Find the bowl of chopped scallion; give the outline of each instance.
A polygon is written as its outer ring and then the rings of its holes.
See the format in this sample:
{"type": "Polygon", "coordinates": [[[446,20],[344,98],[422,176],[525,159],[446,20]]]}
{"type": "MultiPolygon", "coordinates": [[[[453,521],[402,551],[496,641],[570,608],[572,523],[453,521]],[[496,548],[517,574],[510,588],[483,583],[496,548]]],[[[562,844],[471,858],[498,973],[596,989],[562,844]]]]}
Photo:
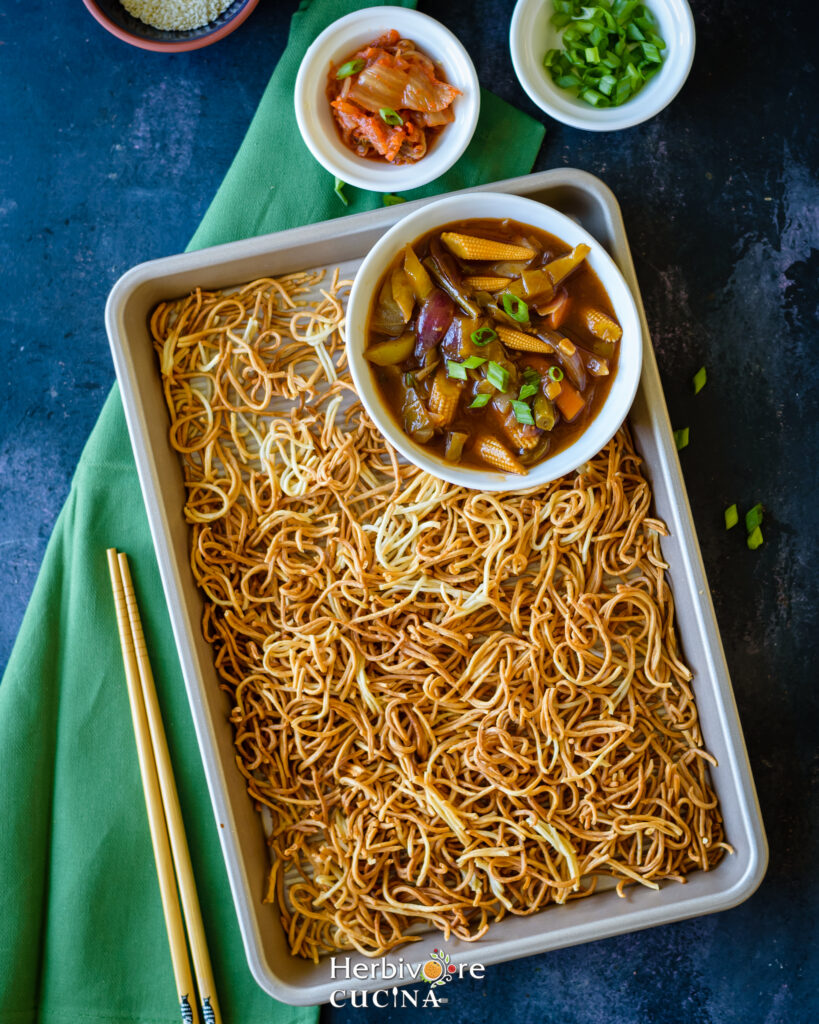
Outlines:
{"type": "Polygon", "coordinates": [[[582,129],[602,131],[626,128],[643,122],[663,110],[679,92],[690,71],[695,49],[695,30],[687,0],[559,0],[517,0],[510,31],[510,50],[517,77],[534,103],[557,120],[582,129]]]}

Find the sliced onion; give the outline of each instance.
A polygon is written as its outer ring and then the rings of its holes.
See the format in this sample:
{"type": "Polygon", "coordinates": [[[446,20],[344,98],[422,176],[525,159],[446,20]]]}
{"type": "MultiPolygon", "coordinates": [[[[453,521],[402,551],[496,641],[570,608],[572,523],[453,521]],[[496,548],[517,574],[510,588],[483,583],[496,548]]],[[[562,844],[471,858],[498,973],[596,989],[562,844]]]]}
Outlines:
{"type": "Polygon", "coordinates": [[[428,351],[435,347],[444,337],[453,319],[455,308],[453,300],[444,292],[440,289],[434,288],[427,296],[419,313],[416,324],[417,340],[415,350],[416,357],[420,358],[428,351]]]}

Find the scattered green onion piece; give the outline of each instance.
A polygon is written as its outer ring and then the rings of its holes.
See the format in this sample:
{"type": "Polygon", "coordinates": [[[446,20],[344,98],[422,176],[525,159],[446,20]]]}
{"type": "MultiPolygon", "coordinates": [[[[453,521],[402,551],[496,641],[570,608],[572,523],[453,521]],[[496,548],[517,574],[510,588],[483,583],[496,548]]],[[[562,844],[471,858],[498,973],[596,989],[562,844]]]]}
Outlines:
{"type": "Polygon", "coordinates": [[[393,194],[384,194],[382,197],[383,206],[388,207],[405,203],[406,199],[400,196],[393,194]]]}
{"type": "Polygon", "coordinates": [[[405,372],[403,378],[404,386],[408,388],[414,388],[418,385],[413,374],[409,372],[405,372]]]}
{"type": "Polygon", "coordinates": [[[358,73],[364,69],[366,62],[362,59],[355,59],[347,62],[340,66],[336,73],[336,79],[343,79],[358,73]]]}
{"type": "Polygon", "coordinates": [[[551,366],[548,371],[548,375],[551,380],[555,382],[559,382],[563,380],[564,374],[561,368],[556,366],[551,366]]]}
{"type": "Polygon", "coordinates": [[[451,360],[446,360],[446,367],[448,377],[466,381],[467,377],[466,367],[463,363],[451,360]]]}
{"type": "Polygon", "coordinates": [[[468,369],[474,369],[479,367],[485,363],[487,359],[473,355],[466,358],[461,365],[468,369]]]}
{"type": "Polygon", "coordinates": [[[511,404],[515,417],[519,423],[526,425],[534,425],[534,420],[532,411],[527,403],[522,401],[512,401],[511,404]]]}
{"type": "Polygon", "coordinates": [[[760,527],[757,525],[749,534],[747,538],[747,545],[750,550],[755,550],[761,546],[763,542],[763,536],[760,527]]]}
{"type": "Polygon", "coordinates": [[[531,367],[526,367],[523,373],[523,377],[525,384],[530,384],[539,385],[540,379],[540,374],[531,367]]]}
{"type": "Polygon", "coordinates": [[[508,292],[504,292],[501,298],[502,307],[506,314],[518,323],[528,323],[530,318],[528,305],[520,298],[508,292]]]}
{"type": "Polygon", "coordinates": [[[727,531],[737,525],[739,519],[737,505],[734,503],[725,509],[724,514],[725,527],[727,531]]]}
{"type": "Polygon", "coordinates": [[[404,123],[403,119],[398,112],[391,108],[385,107],[379,109],[379,114],[382,120],[387,124],[391,126],[402,126],[404,123]]]}
{"type": "Polygon", "coordinates": [[[507,390],[509,382],[509,371],[496,362],[490,361],[487,365],[486,378],[499,391],[504,392],[507,390]]]}
{"type": "Polygon", "coordinates": [[[745,524],[747,533],[750,534],[762,524],[764,510],[761,504],[757,503],[745,514],[745,524]]]}
{"type": "Polygon", "coordinates": [[[497,332],[492,328],[488,326],[484,326],[472,332],[470,336],[472,342],[477,346],[485,346],[498,338],[497,332]]]}
{"type": "Polygon", "coordinates": [[[469,408],[481,408],[487,405],[490,400],[490,394],[481,392],[477,394],[469,406],[469,408]]]}
{"type": "Polygon", "coordinates": [[[699,393],[705,385],[707,381],[707,375],[705,367],[703,365],[696,373],[693,378],[693,386],[695,395],[699,393]]]}
{"type": "Polygon", "coordinates": [[[680,451],[689,445],[689,428],[685,427],[674,431],[674,439],[677,450],[680,451]]]}
{"type": "Polygon", "coordinates": [[[524,383],[520,390],[518,397],[518,401],[523,401],[535,395],[539,390],[537,385],[533,383],[524,383]]]}
{"type": "Polygon", "coordinates": [[[344,195],[343,190],[346,184],[342,179],[335,177],[334,182],[334,190],[345,206],[349,206],[349,199],[344,195]]]}

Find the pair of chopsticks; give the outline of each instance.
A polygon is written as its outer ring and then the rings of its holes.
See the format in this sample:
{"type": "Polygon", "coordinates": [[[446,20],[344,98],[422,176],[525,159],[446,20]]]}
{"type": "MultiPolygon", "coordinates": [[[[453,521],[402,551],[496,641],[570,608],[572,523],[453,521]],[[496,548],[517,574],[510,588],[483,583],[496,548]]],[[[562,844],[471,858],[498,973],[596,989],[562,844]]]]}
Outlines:
{"type": "Polygon", "coordinates": [[[111,548],[107,554],[141,774],[165,920],[183,1024],[195,1024],[198,1019],[194,986],[188,954],[188,942],[195,973],[203,1024],[222,1024],[199,903],[169,752],[130,572],[127,556],[111,548]]]}

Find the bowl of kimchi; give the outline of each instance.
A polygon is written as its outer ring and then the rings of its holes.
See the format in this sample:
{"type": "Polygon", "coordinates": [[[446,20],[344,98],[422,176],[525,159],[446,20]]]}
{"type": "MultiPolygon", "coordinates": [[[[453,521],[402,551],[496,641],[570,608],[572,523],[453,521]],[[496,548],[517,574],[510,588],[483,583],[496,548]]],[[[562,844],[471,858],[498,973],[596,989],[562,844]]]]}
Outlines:
{"type": "Polygon", "coordinates": [[[301,63],[294,92],[295,111],[302,138],[317,161],[342,182],[371,191],[389,193],[415,188],[434,180],[450,168],[463,153],[475,132],[480,106],[480,93],[476,71],[463,45],[448,29],[432,18],[411,9],[385,6],[361,9],[333,23],[312,43],[301,63]]]}

